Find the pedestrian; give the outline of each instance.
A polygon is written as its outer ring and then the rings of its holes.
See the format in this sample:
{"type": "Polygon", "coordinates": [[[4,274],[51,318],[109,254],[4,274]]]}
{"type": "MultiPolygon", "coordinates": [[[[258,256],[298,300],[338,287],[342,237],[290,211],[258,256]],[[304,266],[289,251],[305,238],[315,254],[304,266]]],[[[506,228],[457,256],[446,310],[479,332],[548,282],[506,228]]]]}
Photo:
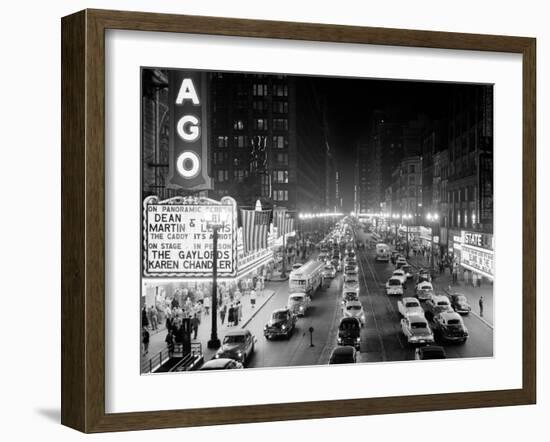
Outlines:
{"type": "Polygon", "coordinates": [[[228,311],[228,316],[227,320],[228,326],[232,326],[234,325],[235,317],[235,311],[234,306],[235,305],[231,304],[228,311]]]}
{"type": "Polygon", "coordinates": [[[484,299],[482,295],[481,295],[479,299],[479,303],[480,317],[483,317],[484,300],[484,299]]]}
{"type": "Polygon", "coordinates": [[[256,292],[253,288],[250,292],[250,300],[251,308],[253,309],[255,308],[256,300],[256,292]]]}
{"type": "Polygon", "coordinates": [[[146,306],[144,306],[142,310],[141,315],[142,327],[148,328],[147,327],[149,326],[149,322],[148,317],[146,306]]]}
{"type": "Polygon", "coordinates": [[[153,305],[151,306],[150,306],[149,310],[151,329],[153,330],[157,330],[158,326],[157,321],[157,314],[156,309],[153,305]]]}
{"type": "Polygon", "coordinates": [[[147,355],[149,346],[150,335],[146,327],[142,327],[142,352],[143,356],[147,355]]]}
{"type": "Polygon", "coordinates": [[[260,279],[258,279],[255,286],[256,290],[256,292],[260,295],[258,296],[262,296],[263,292],[262,291],[262,287],[260,279]]]}
{"type": "Polygon", "coordinates": [[[239,317],[240,302],[237,301],[234,306],[234,325],[236,326],[239,324],[240,316],[239,317]]]}
{"type": "Polygon", "coordinates": [[[174,351],[174,336],[171,330],[169,330],[166,336],[165,341],[167,345],[168,350],[168,354],[170,358],[172,358],[174,351]]]}
{"type": "Polygon", "coordinates": [[[219,313],[222,326],[223,326],[225,319],[227,308],[226,304],[224,303],[220,309],[220,311],[219,313]]]}
{"type": "Polygon", "coordinates": [[[198,328],[200,324],[200,318],[196,315],[198,314],[194,314],[192,319],[191,320],[191,329],[193,333],[193,339],[196,340],[197,338],[198,328]]]}
{"type": "Polygon", "coordinates": [[[209,296],[206,296],[204,299],[204,307],[205,315],[209,315],[211,300],[209,296]]]}

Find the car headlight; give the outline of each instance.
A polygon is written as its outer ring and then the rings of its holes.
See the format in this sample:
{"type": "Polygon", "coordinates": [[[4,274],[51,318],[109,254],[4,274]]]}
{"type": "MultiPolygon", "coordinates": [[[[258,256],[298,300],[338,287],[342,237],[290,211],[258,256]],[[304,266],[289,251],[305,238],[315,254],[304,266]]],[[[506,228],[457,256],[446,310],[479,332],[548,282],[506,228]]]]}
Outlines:
{"type": "Polygon", "coordinates": [[[337,337],[339,338],[337,339],[339,343],[342,342],[342,338],[341,337],[337,337]]]}
{"type": "Polygon", "coordinates": [[[305,308],[302,306],[300,306],[299,309],[301,311],[305,308]]]}
{"type": "Polygon", "coordinates": [[[359,337],[357,337],[356,340],[356,342],[360,342],[361,338],[359,337]]]}
{"type": "Polygon", "coordinates": [[[286,325],[283,324],[281,327],[282,330],[285,330],[286,329],[286,325]]]}
{"type": "Polygon", "coordinates": [[[237,355],[240,359],[242,357],[242,353],[243,352],[239,351],[238,350],[237,355]]]}
{"type": "Polygon", "coordinates": [[[215,358],[219,358],[220,357],[219,353],[216,353],[215,356],[215,358]]]}

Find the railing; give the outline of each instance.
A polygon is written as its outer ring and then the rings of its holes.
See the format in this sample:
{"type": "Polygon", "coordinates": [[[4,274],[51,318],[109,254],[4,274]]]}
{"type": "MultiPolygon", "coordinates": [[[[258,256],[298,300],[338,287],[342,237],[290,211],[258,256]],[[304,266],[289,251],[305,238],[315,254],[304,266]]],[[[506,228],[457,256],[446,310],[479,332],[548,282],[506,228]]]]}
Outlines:
{"type": "Polygon", "coordinates": [[[157,354],[146,361],[141,365],[141,374],[147,373],[151,373],[159,367],[170,359],[169,353],[167,347],[157,354]]]}
{"type": "Polygon", "coordinates": [[[182,360],[169,370],[171,372],[188,371],[194,369],[196,364],[202,357],[202,345],[200,342],[191,343],[191,351],[187,355],[183,356],[182,360]]]}

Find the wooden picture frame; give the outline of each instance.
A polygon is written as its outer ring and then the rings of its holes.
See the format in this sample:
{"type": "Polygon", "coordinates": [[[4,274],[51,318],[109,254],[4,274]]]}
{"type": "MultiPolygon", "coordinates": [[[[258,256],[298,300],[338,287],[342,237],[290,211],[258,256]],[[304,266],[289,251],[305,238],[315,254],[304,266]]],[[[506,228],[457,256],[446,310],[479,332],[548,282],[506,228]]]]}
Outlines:
{"type": "Polygon", "coordinates": [[[62,424],[86,432],[98,432],[301,419],[528,404],[535,404],[536,396],[536,115],[536,42],[534,38],[316,24],[98,10],[86,10],[62,18],[62,349],[62,424]],[[521,54],[523,67],[523,248],[523,360],[523,381],[521,389],[488,391],[276,404],[110,414],[105,412],[105,162],[105,33],[107,29],[132,30],[348,43],[497,52],[521,54]]]}

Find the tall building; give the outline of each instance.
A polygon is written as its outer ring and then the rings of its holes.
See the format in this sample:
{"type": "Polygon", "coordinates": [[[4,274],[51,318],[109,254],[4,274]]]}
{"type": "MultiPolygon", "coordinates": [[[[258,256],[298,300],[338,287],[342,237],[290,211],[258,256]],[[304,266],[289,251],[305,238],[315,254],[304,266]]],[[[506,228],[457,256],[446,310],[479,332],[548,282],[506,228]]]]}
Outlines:
{"type": "Polygon", "coordinates": [[[380,208],[379,191],[380,184],[377,173],[377,162],[375,156],[375,150],[372,145],[365,141],[360,141],[357,146],[356,151],[355,176],[354,178],[355,200],[355,212],[359,213],[378,212],[380,208]]]}
{"type": "Polygon", "coordinates": [[[449,127],[449,163],[447,192],[449,229],[467,229],[490,233],[493,229],[493,95],[492,86],[479,86],[456,91],[452,94],[449,127]]]}
{"type": "MultiPolygon", "coordinates": [[[[293,76],[216,72],[207,74],[207,98],[208,104],[207,127],[210,164],[208,172],[213,181],[213,189],[202,193],[216,199],[226,195],[234,197],[240,206],[253,206],[258,198],[267,208],[276,205],[299,211],[329,211],[336,207],[336,169],[327,140],[327,126],[325,120],[325,107],[310,78],[293,76]]],[[[187,190],[167,188],[166,184],[169,168],[169,132],[170,116],[168,102],[168,76],[166,70],[144,68],[142,82],[143,86],[142,109],[142,147],[143,161],[142,180],[144,196],[157,195],[162,199],[188,194],[187,190]]]]}
{"type": "Polygon", "coordinates": [[[409,214],[413,217],[411,224],[418,225],[422,218],[422,161],[420,156],[405,157],[394,170],[392,174],[392,179],[391,194],[392,200],[391,205],[393,213],[404,215],[409,214]]]}

